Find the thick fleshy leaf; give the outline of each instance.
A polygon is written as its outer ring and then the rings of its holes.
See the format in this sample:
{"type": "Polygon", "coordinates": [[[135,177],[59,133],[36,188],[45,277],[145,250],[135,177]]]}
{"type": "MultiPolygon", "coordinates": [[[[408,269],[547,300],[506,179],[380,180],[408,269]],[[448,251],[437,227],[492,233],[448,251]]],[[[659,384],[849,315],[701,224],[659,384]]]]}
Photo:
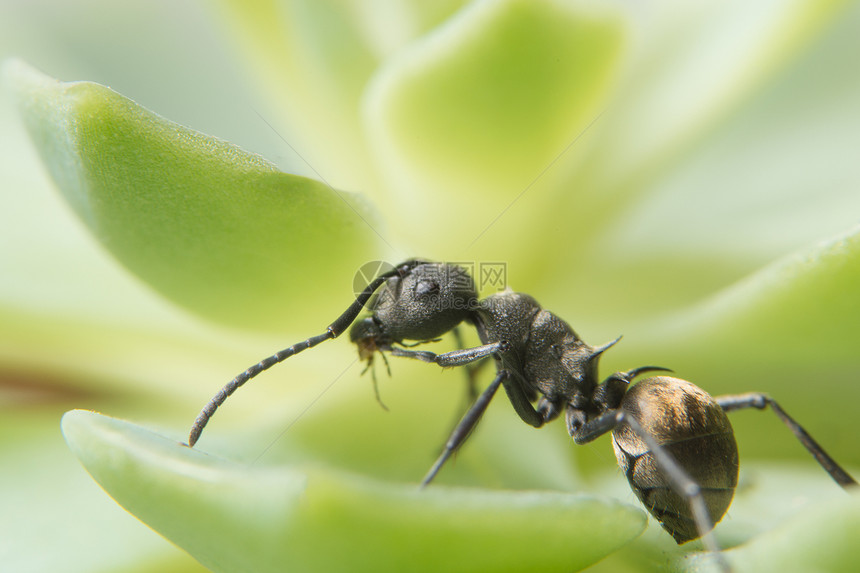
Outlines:
{"type": "MultiPolygon", "coordinates": [[[[545,0],[507,0],[499,2],[476,2],[454,16],[444,27],[414,43],[377,72],[366,96],[365,123],[375,155],[401,213],[412,213],[403,229],[412,239],[423,240],[426,249],[440,248],[426,242],[444,220],[448,236],[437,238],[445,245],[457,245],[461,251],[482,229],[474,227],[489,219],[531,184],[600,112],[603,98],[610,89],[625,39],[619,15],[545,0]]],[[[543,207],[550,196],[536,192],[530,197],[543,207]]],[[[522,212],[520,222],[530,218],[522,212]]]]}
{"type": "Polygon", "coordinates": [[[860,308],[855,295],[860,287],[860,228],[856,227],[846,233],[777,261],[679,315],[653,327],[661,342],[685,353],[693,352],[695,361],[709,358],[707,367],[720,371],[720,365],[727,367],[724,357],[731,356],[735,362],[734,367],[750,367],[759,362],[780,370],[799,369],[810,372],[827,364],[835,369],[855,362],[858,337],[856,325],[860,317],[860,308]]]}
{"type": "Polygon", "coordinates": [[[845,0],[768,0],[757,4],[753,12],[743,0],[704,2],[680,8],[670,0],[654,2],[647,18],[635,13],[630,22],[639,43],[626,76],[596,138],[589,163],[583,166],[588,180],[597,172],[599,180],[590,183],[613,193],[638,187],[667,162],[671,165],[688,154],[704,131],[715,129],[754,94],[799,60],[799,54],[817,41],[819,36],[852,3],[845,0]],[[701,30],[698,34],[690,35],[690,29],[701,30]],[[684,49],[669,49],[673,44],[684,49]]]}
{"type": "Polygon", "coordinates": [[[292,570],[337,571],[521,571],[525,568],[547,571],[578,571],[621,546],[640,533],[645,521],[640,510],[606,499],[545,492],[498,492],[453,489],[437,486],[422,490],[413,485],[387,484],[318,468],[254,468],[217,459],[130,424],[87,411],[71,411],[63,417],[63,432],[71,448],[100,485],[128,510],[215,571],[282,571],[286,566],[292,570]]]}
{"type": "MultiPolygon", "coordinates": [[[[541,223],[547,229],[576,229],[562,265],[552,266],[552,282],[579,296],[612,298],[611,310],[642,314],[674,309],[721,288],[774,259],[854,225],[860,204],[860,168],[852,151],[860,146],[860,91],[853,56],[859,49],[860,2],[800,0],[760,3],[752,14],[744,2],[700,3],[681,11],[675,2],[656,3],[649,19],[633,19],[643,45],[632,51],[634,73],[622,80],[618,96],[594,128],[584,157],[560,162],[564,187],[576,191],[565,196],[565,205],[545,213],[541,223]],[[663,286],[668,275],[673,289],[663,286]]],[[[502,221],[487,238],[513,231],[502,221]]],[[[549,235],[546,240],[561,244],[565,237],[549,235]]],[[[606,316],[610,308],[596,308],[597,316],[606,316]]]]}
{"type": "MultiPolygon", "coordinates": [[[[4,572],[31,573],[54,571],[69,573],[142,573],[149,570],[170,573],[204,573],[203,569],[187,555],[144,528],[108,498],[82,470],[60,435],[57,423],[63,411],[74,400],[69,396],[41,396],[42,406],[31,403],[9,403],[9,374],[0,373],[0,457],[3,467],[0,476],[0,567],[4,572]]],[[[38,390],[27,386],[27,380],[16,380],[22,387],[22,393],[30,391],[32,397],[38,390]]]]}
{"type": "MultiPolygon", "coordinates": [[[[833,3],[802,0],[795,2],[763,2],[753,9],[745,2],[698,2],[680,9],[676,1],[650,5],[637,21],[639,38],[651,47],[634,58],[632,67],[637,77],[616,92],[615,101],[632,105],[629,113],[614,114],[614,104],[574,147],[570,163],[564,155],[543,177],[557,180],[544,188],[534,187],[508,210],[511,200],[487,201],[469,224],[458,228],[445,219],[413,244],[435,250],[415,253],[441,257],[457,256],[466,233],[468,242],[503,210],[505,214],[484,236],[483,243],[497,248],[492,259],[507,261],[511,287],[529,292],[572,323],[591,342],[601,342],[624,332],[625,340],[605,357],[604,372],[651,362],[672,367],[713,392],[768,390],[842,462],[857,452],[848,404],[854,403],[856,361],[849,360],[850,328],[840,340],[808,316],[815,332],[838,344],[832,353],[816,340],[801,348],[788,332],[777,332],[776,340],[789,342],[783,347],[753,335],[769,329],[757,324],[749,336],[728,323],[744,324],[742,309],[757,311],[750,301],[764,301],[766,311],[757,316],[782,324],[781,305],[769,306],[765,290],[752,297],[732,297],[738,308],[725,306],[730,321],[708,320],[687,338],[653,317],[680,308],[789,250],[848,226],[843,219],[856,212],[856,163],[851,157],[856,147],[856,77],[851,56],[856,53],[856,18],[837,17],[843,33],[816,38],[812,31],[833,3]],[[627,195],[622,201],[601,203],[603,218],[576,197],[591,188],[597,194],[614,185],[627,195]],[[570,194],[572,203],[554,201],[537,218],[529,219],[519,207],[548,191],[555,197],[570,194]],[[745,94],[757,93],[758,73],[770,71],[760,64],[772,56],[772,83],[765,72],[765,89],[745,103],[745,94]],[[578,174],[558,186],[560,167],[578,174]],[[600,149],[580,154],[596,135],[600,149]],[[523,260],[546,272],[531,273],[523,260]],[[755,357],[761,346],[767,345],[761,360],[755,357]],[[586,234],[583,223],[599,230],[586,234]],[[631,204],[632,195],[648,199],[631,204]],[[745,338],[751,343],[745,348],[737,342],[745,338]],[[779,74],[782,61],[789,73],[779,74]]],[[[176,324],[164,311],[147,315],[154,328],[141,338],[136,321],[126,322],[123,312],[114,312],[126,294],[103,282],[98,268],[90,274],[98,284],[83,301],[101,300],[100,288],[110,292],[111,300],[80,328],[57,310],[66,297],[38,299],[50,283],[68,285],[64,272],[73,267],[76,277],[85,277],[86,269],[72,256],[63,256],[60,264],[36,251],[11,247],[14,256],[38,261],[27,308],[16,308],[20,296],[4,297],[3,304],[14,310],[0,313],[7,340],[0,353],[6,367],[24,364],[28,371],[58,370],[77,359],[72,379],[93,386],[81,372],[96,372],[109,383],[128,386],[127,375],[163,397],[158,404],[137,400],[109,409],[116,414],[152,421],[176,395],[170,388],[186,389],[192,380],[216,386],[260,356],[258,349],[269,350],[269,342],[232,345],[203,336],[196,345],[173,344],[170,335],[176,324]],[[136,356],[116,349],[138,349],[146,354],[136,356]],[[94,346],[104,347],[98,354],[86,351],[94,346]]],[[[406,413],[391,388],[415,385],[458,398],[460,389],[443,388],[436,370],[408,369],[393,363],[394,377],[389,383],[382,377],[383,398],[393,411],[383,414],[374,403],[367,378],[358,383],[357,367],[343,381],[359,388],[352,393],[338,387],[338,408],[328,410],[321,399],[308,414],[284,439],[301,446],[309,457],[375,476],[393,475],[395,479],[416,479],[427,467],[408,446],[429,431],[439,435],[415,446],[429,456],[443,437],[450,407],[419,401],[406,413]],[[345,437],[344,429],[371,418],[376,421],[345,437]],[[370,402],[373,415],[349,416],[370,402]],[[429,423],[439,417],[438,430],[429,423]]],[[[556,487],[564,473],[547,465],[571,466],[561,452],[578,452],[580,463],[599,458],[612,464],[611,448],[605,440],[580,449],[572,446],[560,424],[534,432],[512,417],[509,429],[487,418],[454,465],[439,481],[511,487],[556,487]],[[554,441],[545,448],[522,448],[522,435],[554,441]],[[496,460],[469,474],[473,462],[492,456],[496,460]]],[[[54,69],[75,69],[74,76],[110,78],[110,85],[122,85],[120,70],[142,84],[152,80],[154,94],[168,85],[193,101],[198,93],[181,81],[193,67],[169,58],[152,58],[153,52],[124,45],[122,55],[103,53],[102,30],[122,34],[122,23],[98,19],[100,27],[86,29],[87,20],[46,28],[57,33],[23,34],[14,18],[0,18],[0,28],[19,32],[0,36],[0,44],[22,37],[45,38],[48,53],[63,48],[59,60],[33,58],[54,69]],[[151,72],[154,59],[172,70],[169,82],[151,72]],[[76,36],[87,39],[89,53],[67,49],[76,36]]],[[[226,428],[244,442],[232,451],[258,453],[247,434],[257,432],[261,409],[268,420],[279,418],[281,430],[317,393],[289,412],[281,412],[310,391],[292,393],[287,401],[273,398],[273,393],[332,377],[320,365],[341,371],[340,359],[353,349],[342,339],[268,376],[233,398],[204,439],[222,440],[226,428]]],[[[298,140],[308,138],[333,148],[352,136],[338,137],[340,112],[325,107],[343,92],[354,98],[364,78],[349,85],[359,74],[342,83],[333,75],[320,81],[299,74],[277,84],[284,91],[273,98],[285,115],[303,118],[311,133],[283,132],[302,155],[307,152],[298,140]],[[292,91],[313,85],[316,93],[316,112],[292,106],[292,91]],[[322,124],[335,131],[334,135],[322,133],[322,124]]],[[[810,457],[771,413],[751,411],[733,416],[744,461],[754,455],[810,457]]],[[[302,2],[279,2],[284,12],[272,11],[259,20],[277,30],[279,21],[310,32],[310,45],[330,21],[339,33],[350,16],[325,14],[324,3],[311,0],[295,14],[286,12],[302,2]],[[317,22],[300,16],[319,6],[317,22]]],[[[51,234],[66,246],[66,237],[38,206],[28,203],[15,208],[39,214],[30,225],[19,218],[15,244],[32,245],[32,237],[49,242],[51,234]]],[[[351,35],[335,33],[333,43],[304,50],[301,41],[280,54],[306,56],[306,72],[320,72],[328,54],[347,53],[336,41],[351,35]]],[[[53,484],[45,475],[71,475],[46,462],[4,482],[13,489],[20,483],[32,484],[31,495],[53,484]]],[[[60,484],[58,497],[31,506],[41,513],[81,514],[77,490],[63,490],[60,484]]],[[[340,303],[323,304],[316,290],[301,295],[317,329],[343,307],[340,303]]],[[[17,173],[41,170],[32,162],[18,163],[7,155],[4,172],[4,192],[30,193],[31,185],[18,185],[17,173]]],[[[250,62],[267,82],[287,68],[268,56],[265,39],[250,62]]],[[[787,495],[767,499],[768,507],[794,507],[797,498],[811,490],[794,481],[787,495]]],[[[637,503],[615,469],[606,480],[619,484],[623,491],[613,498],[637,503]]],[[[103,526],[71,520],[82,536],[99,536],[103,526]]],[[[309,162],[333,183],[328,167],[339,173],[341,157],[329,163],[309,162]]],[[[603,571],[641,570],[639,555],[603,571]]],[[[10,504],[19,523],[29,523],[27,501],[10,504]]],[[[342,164],[350,177],[353,168],[368,169],[361,152],[342,164]]],[[[183,427],[191,419],[176,406],[168,427],[183,427]]],[[[182,29],[183,43],[193,28],[175,20],[172,14],[157,19],[182,29]]],[[[718,535],[737,519],[738,501],[718,529],[718,535]]],[[[33,547],[45,531],[37,527],[20,546],[33,547]]],[[[499,418],[512,416],[509,404],[499,402],[499,418]]],[[[68,407],[94,407],[87,395],[68,407]]],[[[658,527],[652,529],[669,548],[675,545],[658,527]]],[[[136,540],[119,534],[115,550],[136,540]]],[[[390,202],[391,215],[404,216],[400,205],[390,202]]],[[[253,23],[247,28],[265,37],[264,27],[253,23]]],[[[33,17],[33,31],[45,30],[40,19],[33,17]]],[[[149,102],[162,100],[123,88],[149,102]]],[[[659,570],[664,570],[670,559],[661,553],[659,570]]],[[[400,27],[382,26],[379,38],[400,27]]],[[[22,457],[4,455],[4,462],[19,463],[22,457]]],[[[224,53],[201,49],[217,61],[224,53]]],[[[361,11],[370,27],[375,15],[361,11]]],[[[28,149],[20,137],[11,145],[28,149]]],[[[21,441],[22,447],[39,447],[38,443],[21,441]]],[[[119,9],[114,13],[127,20],[127,13],[119,9]]],[[[355,72],[366,73],[364,65],[356,65],[355,72]]],[[[207,389],[195,401],[210,397],[207,389]]],[[[75,308],[86,313],[86,303],[75,308]]],[[[461,203],[450,202],[452,212],[461,203]]],[[[216,441],[202,446],[223,446],[216,441]]],[[[385,2],[386,8],[401,4],[385,2]]]]}
{"type": "MultiPolygon", "coordinates": [[[[0,337],[0,381],[22,378],[41,388],[46,379],[55,390],[80,396],[96,390],[113,394],[145,390],[161,397],[169,393],[175,402],[199,380],[205,388],[240,364],[257,360],[263,349],[281,345],[282,340],[252,340],[224,329],[217,329],[178,309],[122,267],[98,243],[56,191],[12,101],[12,89],[0,89],[0,204],[0,227],[4,232],[0,245],[0,337]],[[207,370],[223,358],[222,367],[207,374],[207,370]]],[[[7,403],[0,394],[0,406],[17,408],[16,397],[7,403]]],[[[203,401],[206,389],[193,397],[195,403],[203,401]]]]}
{"type": "Polygon", "coordinates": [[[782,362],[783,367],[811,370],[825,362],[856,362],[858,341],[857,326],[860,321],[860,305],[856,295],[860,290],[860,227],[856,227],[849,232],[774,263],[686,312],[663,327],[652,324],[652,332],[661,337],[659,342],[690,352],[689,344],[699,349],[695,360],[705,360],[708,354],[714,363],[708,366],[717,370],[724,356],[739,357],[736,366],[747,366],[746,361],[754,359],[767,364],[782,362]],[[755,347],[755,353],[744,353],[750,347],[755,347]]]}
{"type": "MultiPolygon", "coordinates": [[[[852,573],[856,570],[860,553],[856,542],[860,534],[860,496],[854,494],[847,498],[832,501],[791,516],[778,527],[758,537],[748,544],[727,552],[727,558],[737,573],[800,571],[818,571],[830,573],[852,573]]],[[[701,571],[698,557],[688,570],[701,571]]]]}
{"type": "MultiPolygon", "coordinates": [[[[855,229],[778,261],[706,300],[658,320],[631,321],[626,325],[622,342],[605,356],[604,369],[627,368],[645,363],[671,367],[681,377],[692,381],[713,394],[766,391],[802,424],[840,461],[860,464],[860,455],[846,427],[847,405],[860,402],[860,385],[854,383],[852,372],[856,370],[860,315],[857,293],[860,289],[860,229],[855,229]]],[[[739,442],[747,441],[752,455],[806,456],[805,451],[771,412],[749,412],[733,414],[739,442]]],[[[671,290],[672,276],[663,277],[671,290]]]]}
{"type": "MultiPolygon", "coordinates": [[[[734,572],[822,571],[827,572],[854,571],[860,554],[855,543],[860,531],[860,492],[847,492],[834,483],[811,458],[805,463],[741,463],[740,480],[736,494],[727,514],[715,528],[713,532],[734,572]]],[[[720,571],[712,557],[704,552],[700,541],[678,546],[653,519],[649,519],[649,527],[641,536],[593,568],[593,573],[682,571],[697,572],[720,571]]],[[[618,475],[606,474],[600,482],[599,492],[624,499],[626,481],[618,475]]]]}
{"type": "Polygon", "coordinates": [[[351,0],[262,0],[251,2],[223,0],[220,2],[223,25],[235,36],[260,84],[266,88],[272,116],[284,118],[290,144],[307,163],[308,173],[314,173],[335,185],[370,193],[377,191],[377,178],[364,141],[359,112],[359,103],[366,84],[381,61],[408,41],[437,25],[463,4],[465,0],[387,2],[384,7],[351,0]]]}
{"type": "MultiPolygon", "coordinates": [[[[751,464],[743,470],[738,492],[720,537],[725,546],[733,548],[726,553],[738,572],[769,571],[826,571],[831,573],[854,571],[860,554],[856,541],[860,535],[860,490],[847,492],[838,487],[810,458],[806,464],[751,464]]],[[[847,467],[854,477],[860,476],[856,468],[847,467]]],[[[695,570],[696,559],[692,561],[690,570],[695,570]]]]}
{"type": "Polygon", "coordinates": [[[19,108],[32,137],[49,170],[68,203],[117,259],[169,298],[205,316],[238,325],[281,330],[286,322],[301,323],[311,298],[339,297],[350,300],[352,273],[377,253],[379,224],[361,200],[313,180],[278,172],[272,165],[229,144],[171,123],[103,86],[85,82],[59,83],[17,62],[6,67],[8,82],[16,90],[19,108]]]}

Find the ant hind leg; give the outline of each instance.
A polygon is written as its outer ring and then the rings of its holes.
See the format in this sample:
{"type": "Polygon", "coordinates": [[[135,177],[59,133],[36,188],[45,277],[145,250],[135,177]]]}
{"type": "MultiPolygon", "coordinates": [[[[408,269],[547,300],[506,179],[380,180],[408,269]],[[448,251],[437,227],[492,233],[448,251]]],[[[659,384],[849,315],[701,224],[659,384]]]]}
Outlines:
{"type": "Polygon", "coordinates": [[[715,397],[715,399],[725,412],[729,412],[747,408],[754,408],[762,410],[769,406],[779,419],[784,423],[831,477],[844,488],[857,486],[856,480],[851,476],[809,435],[807,431],[784,411],[777,402],[766,394],[753,392],[736,395],[727,395],[715,397]]]}

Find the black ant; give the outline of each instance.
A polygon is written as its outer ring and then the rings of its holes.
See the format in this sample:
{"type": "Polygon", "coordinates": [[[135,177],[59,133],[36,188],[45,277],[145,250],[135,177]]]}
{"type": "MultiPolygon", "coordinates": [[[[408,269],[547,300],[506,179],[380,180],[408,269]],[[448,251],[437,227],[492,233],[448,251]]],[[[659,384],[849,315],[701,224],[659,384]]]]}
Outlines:
{"type": "Polygon", "coordinates": [[[723,568],[728,569],[710,532],[729,507],[737,484],[739,461],[734,434],[726,413],[743,408],[771,409],[843,489],[857,483],[767,394],[753,393],[713,397],[690,382],[663,375],[649,377],[629,387],[634,378],[646,372],[669,371],[652,365],[614,373],[598,384],[598,359],[618,339],[595,348],[582,341],[568,324],[539,305],[532,296],[507,290],[479,300],[472,278],[461,266],[410,259],[376,277],[357,297],[350,307],[321,333],[261,361],[233,379],[204,408],[191,428],[188,444],[193,447],[212,414],[238,387],[268,368],[296,354],[342,334],[351,324],[350,337],[369,366],[376,352],[411,358],[445,367],[464,366],[492,356],[496,366],[495,378],[473,403],[449,437],[443,451],[423,479],[422,486],[429,484],[449,457],[464,443],[499,388],[503,387],[517,414],[526,423],[537,428],[565,413],[567,429],[576,444],[585,444],[610,431],[618,463],[639,500],[679,545],[701,537],[709,550],[718,554],[723,568]],[[463,321],[475,327],[483,345],[442,353],[409,349],[404,341],[431,341],[454,329],[463,321]],[[373,314],[354,322],[366,305],[373,314]]]}

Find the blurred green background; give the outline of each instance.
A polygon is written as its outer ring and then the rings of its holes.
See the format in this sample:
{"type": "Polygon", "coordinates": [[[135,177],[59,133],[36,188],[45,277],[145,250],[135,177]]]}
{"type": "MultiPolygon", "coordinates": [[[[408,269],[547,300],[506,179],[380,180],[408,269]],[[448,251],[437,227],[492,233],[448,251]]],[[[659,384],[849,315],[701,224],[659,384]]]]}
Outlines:
{"type": "MultiPolygon", "coordinates": [[[[858,217],[860,210],[860,74],[857,69],[859,2],[655,2],[594,7],[587,3],[455,2],[144,2],[0,0],[0,58],[18,57],[54,78],[100,82],[167,119],[260,154],[283,171],[321,180],[339,190],[362,193],[380,218],[365,260],[426,256],[444,260],[505,262],[510,287],[530,293],[595,345],[625,335],[603,361],[603,373],[647,363],[667,366],[714,394],[757,390],[769,392],[845,466],[860,467],[853,417],[860,395],[858,217]],[[529,58],[551,62],[538,69],[529,58]]],[[[0,109],[0,569],[12,571],[198,571],[201,566],[118,507],[81,468],[59,433],[60,415],[73,407],[102,411],[181,439],[199,409],[230,377],[264,356],[324,328],[350,300],[353,268],[335,274],[323,258],[293,272],[343,277],[343,284],[274,295],[247,290],[248,301],[281,304],[283,329],[217,315],[200,316],[159,295],[127,261],[118,262],[59,195],[22,124],[7,75],[0,109]]],[[[417,481],[429,466],[464,398],[459,375],[395,361],[391,380],[380,370],[381,396],[391,411],[381,411],[347,341],[327,344],[243,388],[218,415],[200,447],[241,462],[279,463],[312,460],[388,480],[417,481]]],[[[559,422],[536,433],[516,419],[506,401],[498,398],[480,429],[441,481],[485,487],[605,492],[634,505],[606,439],[575,449],[559,422]]],[[[741,475],[749,495],[736,501],[723,543],[741,542],[795,508],[815,505],[840,493],[771,413],[741,412],[733,416],[744,468],[776,467],[757,482],[757,469],[741,475]],[[770,510],[757,510],[755,493],[772,502],[770,510]]]]}

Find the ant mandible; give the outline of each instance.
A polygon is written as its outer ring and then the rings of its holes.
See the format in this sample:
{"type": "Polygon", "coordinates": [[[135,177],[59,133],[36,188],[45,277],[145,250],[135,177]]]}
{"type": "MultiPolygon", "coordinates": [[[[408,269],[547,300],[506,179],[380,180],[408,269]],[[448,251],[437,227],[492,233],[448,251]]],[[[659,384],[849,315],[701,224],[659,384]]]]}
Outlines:
{"type": "Polygon", "coordinates": [[[599,356],[619,340],[594,348],[582,341],[568,324],[542,307],[531,296],[506,290],[480,300],[471,277],[462,267],[413,258],[376,277],[325,331],[272,355],[235,377],[202,410],[190,431],[188,445],[193,447],[212,414],[237,388],[266,369],[298,353],[342,334],[351,325],[350,338],[358,347],[360,358],[370,363],[377,352],[419,360],[445,367],[464,366],[492,356],[496,366],[496,377],[477,398],[453,430],[441,454],[421,482],[429,485],[449,457],[463,444],[501,385],[521,420],[537,428],[565,413],[567,429],[576,444],[585,444],[610,431],[617,460],[639,500],[678,544],[702,537],[707,548],[720,555],[711,531],[728,509],[736,487],[739,463],[734,434],[726,413],[744,408],[771,409],[841,487],[856,486],[856,481],[831,458],[811,436],[765,393],[751,393],[713,397],[690,382],[661,374],[628,385],[641,373],[668,370],[651,365],[614,373],[598,384],[599,356]],[[474,326],[483,345],[439,354],[409,349],[404,341],[432,341],[465,322],[474,326]],[[356,318],[367,305],[372,314],[356,323],[356,318]]]}

